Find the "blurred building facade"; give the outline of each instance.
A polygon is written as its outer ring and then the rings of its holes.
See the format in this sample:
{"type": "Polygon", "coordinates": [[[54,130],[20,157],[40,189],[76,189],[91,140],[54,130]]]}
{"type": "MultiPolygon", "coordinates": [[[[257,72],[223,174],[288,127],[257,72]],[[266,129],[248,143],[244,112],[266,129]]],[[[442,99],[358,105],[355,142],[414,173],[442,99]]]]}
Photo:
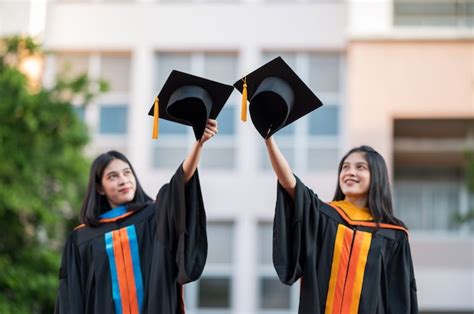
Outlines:
{"type": "MultiPolygon", "coordinates": [[[[275,56],[281,55],[322,100],[325,106],[279,132],[276,137],[279,145],[297,175],[324,200],[330,200],[335,189],[338,161],[347,150],[356,145],[369,144],[382,153],[388,163],[392,177],[397,214],[409,226],[421,313],[471,313],[474,308],[474,238],[472,225],[457,225],[452,217],[474,207],[473,196],[467,190],[464,151],[474,148],[474,2],[469,0],[417,1],[379,0],[249,0],[245,1],[215,0],[162,1],[158,0],[39,0],[22,3],[30,6],[27,25],[22,25],[22,31],[39,29],[47,49],[52,52],[46,60],[44,84],[49,84],[67,67],[71,74],[85,72],[95,78],[104,78],[110,82],[112,89],[86,108],[76,108],[88,125],[93,140],[87,151],[92,156],[110,149],[120,150],[130,158],[146,191],[152,196],[170,178],[185,156],[194,138],[189,128],[161,122],[159,140],[151,141],[152,118],[146,113],[171,70],[176,69],[230,84],[275,56]]],[[[200,168],[201,181],[208,218],[209,256],[202,279],[187,286],[185,292],[187,311],[191,313],[296,313],[298,304],[298,283],[291,289],[279,283],[271,261],[272,223],[277,182],[267,160],[264,144],[250,122],[240,123],[240,94],[234,92],[219,117],[219,135],[206,145],[200,168]]]]}

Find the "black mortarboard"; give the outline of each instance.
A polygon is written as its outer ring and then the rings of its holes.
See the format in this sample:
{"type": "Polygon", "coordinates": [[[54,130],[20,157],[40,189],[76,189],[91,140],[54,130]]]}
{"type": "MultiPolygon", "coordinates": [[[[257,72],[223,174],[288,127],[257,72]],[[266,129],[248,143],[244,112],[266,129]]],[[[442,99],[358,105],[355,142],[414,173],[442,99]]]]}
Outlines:
{"type": "Polygon", "coordinates": [[[246,121],[246,109],[247,95],[250,102],[249,109],[250,114],[253,124],[262,137],[267,138],[282,128],[321,106],[322,102],[318,98],[310,89],[287,64],[281,57],[277,57],[254,71],[238,81],[234,85],[242,94],[242,120],[246,121]]]}
{"type": "Polygon", "coordinates": [[[155,116],[154,123],[153,138],[157,138],[158,134],[158,117],[164,119],[178,123],[192,126],[196,139],[201,139],[208,119],[215,119],[223,107],[233,90],[233,86],[224,84],[182,72],[173,70],[156,98],[154,103],[147,115],[155,116]]]}

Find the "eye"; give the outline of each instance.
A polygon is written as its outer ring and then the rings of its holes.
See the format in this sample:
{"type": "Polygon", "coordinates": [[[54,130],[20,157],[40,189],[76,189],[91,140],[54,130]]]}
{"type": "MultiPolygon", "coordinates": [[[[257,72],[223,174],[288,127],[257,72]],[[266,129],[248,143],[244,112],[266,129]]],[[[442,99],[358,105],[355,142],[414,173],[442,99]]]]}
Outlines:
{"type": "Polygon", "coordinates": [[[347,164],[344,164],[342,167],[343,170],[346,170],[350,168],[351,167],[347,164]]]}

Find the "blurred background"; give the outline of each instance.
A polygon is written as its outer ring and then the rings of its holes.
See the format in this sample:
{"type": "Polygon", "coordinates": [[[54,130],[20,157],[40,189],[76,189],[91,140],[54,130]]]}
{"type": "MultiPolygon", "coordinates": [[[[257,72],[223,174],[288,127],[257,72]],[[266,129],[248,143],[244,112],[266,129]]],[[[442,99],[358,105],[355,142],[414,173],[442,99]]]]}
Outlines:
{"type": "MultiPolygon", "coordinates": [[[[194,139],[191,128],[160,121],[160,139],[151,141],[152,119],[147,112],[171,70],[176,69],[230,84],[276,56],[281,56],[322,100],[324,106],[277,133],[277,142],[297,175],[325,201],[331,200],[335,189],[338,161],[347,150],[361,144],[371,145],[386,158],[392,180],[396,213],[409,227],[421,313],[474,313],[474,0],[5,0],[0,0],[0,36],[32,36],[43,48],[42,53],[29,50],[31,58],[22,58],[23,41],[17,38],[15,62],[2,57],[29,78],[28,93],[52,91],[51,99],[72,105],[72,120],[63,123],[78,128],[73,146],[56,148],[61,138],[48,147],[57,157],[67,152],[66,165],[73,164],[76,171],[54,176],[59,167],[67,168],[60,161],[44,170],[44,176],[30,169],[42,169],[40,155],[47,163],[49,150],[40,147],[30,154],[31,147],[39,145],[35,140],[44,129],[32,122],[39,114],[31,114],[23,145],[5,145],[20,133],[23,98],[16,98],[20,93],[10,93],[11,112],[2,114],[0,173],[1,186],[0,218],[3,222],[0,244],[0,313],[49,313],[54,299],[59,258],[65,235],[71,230],[78,213],[90,160],[98,154],[111,149],[119,150],[129,157],[147,193],[154,196],[181,163],[194,139]],[[11,183],[29,169],[38,182],[50,174],[56,183],[48,191],[59,191],[63,185],[70,184],[71,198],[49,203],[51,199],[39,199],[33,204],[23,202],[29,194],[47,195],[42,188],[30,193],[27,182],[13,192],[11,183]],[[64,86],[73,90],[65,97],[64,86]],[[10,158],[14,153],[24,157],[10,158]]],[[[240,94],[235,90],[219,117],[219,135],[207,144],[199,167],[208,220],[209,253],[206,267],[200,280],[185,287],[186,311],[191,314],[224,313],[297,313],[299,283],[290,288],[279,283],[272,264],[272,225],[277,181],[270,167],[263,142],[251,123],[240,122],[240,94]]],[[[6,88],[0,88],[0,104],[5,100],[6,88]]],[[[11,53],[5,44],[0,49],[4,57],[11,53]]],[[[54,140],[47,132],[40,143],[54,140]]]]}

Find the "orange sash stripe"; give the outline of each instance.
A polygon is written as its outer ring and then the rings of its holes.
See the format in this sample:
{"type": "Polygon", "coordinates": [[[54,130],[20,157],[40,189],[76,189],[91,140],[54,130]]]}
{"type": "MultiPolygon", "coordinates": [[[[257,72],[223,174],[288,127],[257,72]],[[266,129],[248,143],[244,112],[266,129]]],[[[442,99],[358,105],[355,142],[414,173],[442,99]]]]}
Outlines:
{"type": "Polygon", "coordinates": [[[360,300],[366,264],[372,238],[372,233],[360,231],[354,231],[340,223],[337,230],[330,278],[326,303],[325,314],[357,314],[360,300]]]}
{"type": "Polygon", "coordinates": [[[130,313],[135,314],[139,314],[139,308],[137,295],[135,287],[135,279],[133,271],[133,263],[132,258],[128,236],[127,229],[123,228],[117,231],[120,234],[121,244],[123,252],[125,271],[126,283],[128,287],[130,306],[130,313]]]}
{"type": "MultiPolygon", "coordinates": [[[[363,284],[364,273],[372,238],[372,233],[362,232],[361,231],[362,237],[359,256],[357,263],[354,279],[353,289],[352,292],[352,297],[349,292],[348,297],[352,300],[350,308],[348,313],[357,314],[359,306],[360,298],[361,293],[363,284]]],[[[346,290],[350,292],[352,290],[346,290]]]]}
{"type": "Polygon", "coordinates": [[[334,304],[333,313],[337,313],[337,314],[341,313],[341,309],[343,298],[345,281],[346,279],[350,253],[351,244],[353,235],[353,231],[345,226],[346,229],[344,233],[344,238],[343,245],[340,258],[338,275],[336,284],[334,300],[334,304]]]}
{"type": "Polygon", "coordinates": [[[340,257],[342,249],[343,242],[345,230],[345,228],[343,225],[339,225],[337,230],[335,243],[333,256],[331,270],[331,274],[329,282],[328,293],[327,297],[325,313],[332,313],[333,309],[335,288],[336,284],[336,280],[338,276],[340,257]]]}
{"type": "Polygon", "coordinates": [[[348,273],[345,285],[343,302],[342,303],[342,313],[349,313],[350,304],[353,286],[354,282],[354,278],[356,274],[357,268],[356,270],[357,262],[359,256],[362,239],[361,240],[362,234],[357,232],[354,241],[351,257],[348,269],[348,273]]]}
{"type": "Polygon", "coordinates": [[[114,251],[115,259],[120,292],[122,304],[122,308],[123,314],[127,314],[130,313],[129,293],[128,289],[126,271],[126,267],[124,263],[124,257],[122,248],[121,243],[120,234],[117,230],[112,232],[114,251]]]}
{"type": "Polygon", "coordinates": [[[330,314],[335,313],[339,313],[343,295],[344,283],[347,270],[347,265],[349,257],[353,231],[349,228],[341,224],[340,223],[337,230],[335,243],[330,277],[326,305],[325,313],[330,314]]]}

